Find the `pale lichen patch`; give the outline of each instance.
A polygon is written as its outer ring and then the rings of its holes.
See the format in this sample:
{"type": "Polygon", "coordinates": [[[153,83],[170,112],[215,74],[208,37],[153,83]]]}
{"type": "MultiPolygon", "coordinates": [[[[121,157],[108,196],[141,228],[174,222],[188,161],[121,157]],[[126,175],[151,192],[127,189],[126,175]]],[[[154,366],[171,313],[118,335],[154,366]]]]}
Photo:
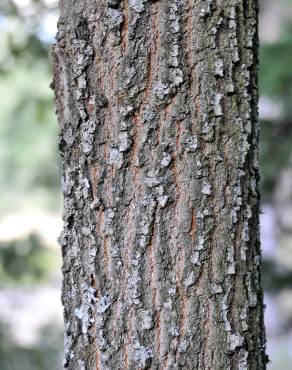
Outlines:
{"type": "Polygon", "coordinates": [[[96,310],[98,314],[102,314],[106,312],[108,310],[111,305],[111,298],[109,294],[106,294],[98,300],[97,301],[97,306],[96,310]]]}
{"type": "Polygon", "coordinates": [[[187,288],[188,287],[194,284],[195,282],[195,276],[193,271],[191,271],[188,275],[184,282],[184,284],[187,288]]]}
{"type": "Polygon", "coordinates": [[[211,189],[211,185],[207,182],[206,181],[203,185],[202,190],[201,189],[202,194],[206,195],[210,195],[212,193],[211,189]]]}
{"type": "Polygon", "coordinates": [[[119,141],[119,143],[118,147],[120,152],[125,152],[129,149],[131,145],[131,141],[129,137],[129,135],[127,131],[124,131],[120,132],[118,137],[119,141]]]}
{"type": "Polygon", "coordinates": [[[138,13],[142,13],[144,11],[145,7],[145,0],[129,0],[129,7],[134,10],[134,11],[138,13]]]}
{"type": "Polygon", "coordinates": [[[230,333],[229,336],[229,347],[231,351],[234,351],[236,348],[241,347],[244,341],[244,339],[240,334],[236,333],[230,333]]]}
{"type": "Polygon", "coordinates": [[[114,148],[110,150],[110,153],[109,164],[112,165],[118,169],[120,169],[123,165],[124,162],[123,153],[121,152],[117,149],[114,148]]]}
{"type": "Polygon", "coordinates": [[[164,153],[163,154],[163,159],[161,161],[161,166],[164,167],[168,167],[169,163],[170,165],[171,159],[172,159],[170,154],[164,153]]]}
{"type": "Polygon", "coordinates": [[[161,208],[165,208],[165,207],[167,204],[169,197],[167,196],[159,196],[157,199],[159,204],[161,208]]]}
{"type": "Polygon", "coordinates": [[[214,93],[212,97],[212,102],[214,114],[217,117],[219,117],[223,115],[222,107],[221,103],[223,96],[221,93],[214,93]]]}
{"type": "Polygon", "coordinates": [[[107,12],[107,17],[106,15],[105,21],[110,29],[112,29],[119,28],[123,21],[123,14],[119,11],[115,9],[111,8],[109,8],[107,12]]]}
{"type": "Polygon", "coordinates": [[[139,310],[139,312],[138,313],[141,324],[142,329],[144,330],[148,330],[152,329],[154,325],[153,314],[150,310],[139,310]]]}
{"type": "Polygon", "coordinates": [[[134,350],[134,358],[138,366],[142,369],[146,369],[148,366],[153,356],[153,352],[150,348],[143,346],[138,342],[137,342],[133,344],[134,350]]]}
{"type": "Polygon", "coordinates": [[[217,59],[214,64],[214,72],[216,76],[218,76],[223,77],[224,75],[224,67],[223,60],[221,59],[217,59]]]}
{"type": "Polygon", "coordinates": [[[196,148],[197,150],[198,143],[198,139],[196,135],[192,135],[188,137],[187,137],[185,141],[186,151],[189,152],[195,152],[196,148]]]}

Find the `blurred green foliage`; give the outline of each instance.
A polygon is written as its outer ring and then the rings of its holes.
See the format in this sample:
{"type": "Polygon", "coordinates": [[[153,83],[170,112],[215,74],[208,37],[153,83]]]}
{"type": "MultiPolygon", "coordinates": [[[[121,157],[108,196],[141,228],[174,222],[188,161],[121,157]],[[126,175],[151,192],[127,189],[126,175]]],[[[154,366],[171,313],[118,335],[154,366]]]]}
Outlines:
{"type": "Polygon", "coordinates": [[[291,67],[292,59],[292,34],[290,31],[288,36],[285,37],[276,43],[270,44],[262,44],[260,50],[260,65],[259,82],[261,93],[262,94],[278,100],[285,104],[285,108],[289,109],[287,113],[291,114],[290,108],[292,108],[290,103],[292,96],[292,71],[291,67]]]}
{"type": "Polygon", "coordinates": [[[292,271],[279,266],[274,261],[270,260],[264,260],[263,263],[262,279],[263,279],[264,290],[276,294],[279,290],[284,289],[290,289],[292,282],[292,271]]]}
{"type": "MultiPolygon", "coordinates": [[[[57,1],[47,0],[1,0],[0,5],[0,43],[1,47],[0,60],[0,186],[0,218],[10,213],[15,213],[33,209],[44,213],[53,211],[55,213],[59,212],[61,203],[59,158],[57,146],[58,140],[58,127],[53,105],[53,92],[48,88],[52,78],[50,48],[55,30],[50,30],[51,24],[55,25],[57,1]]],[[[7,289],[23,286],[35,286],[40,283],[49,284],[60,265],[60,251],[53,248],[47,248],[39,236],[32,234],[20,240],[12,240],[8,242],[0,242],[0,284],[7,289]]],[[[56,325],[47,325],[40,334],[39,341],[33,345],[17,344],[11,336],[8,323],[0,323],[0,370],[57,370],[61,368],[62,360],[62,328],[56,325]]]]}
{"type": "Polygon", "coordinates": [[[6,0],[0,7],[0,41],[2,48],[0,59],[0,101],[2,109],[0,109],[0,171],[2,175],[0,179],[0,192],[1,196],[0,209],[0,216],[12,211],[30,207],[36,207],[42,209],[55,210],[60,208],[60,182],[59,159],[57,147],[58,128],[53,105],[53,92],[48,88],[52,79],[50,53],[50,41],[44,37],[43,23],[55,8],[56,4],[48,6],[45,1],[32,1],[29,7],[18,6],[12,0],[6,0]]]}
{"type": "Polygon", "coordinates": [[[0,72],[7,71],[15,68],[15,62],[21,60],[22,63],[26,63],[29,67],[37,62],[41,62],[49,66],[48,59],[48,51],[52,41],[52,35],[47,35],[45,27],[48,16],[57,15],[58,11],[58,0],[28,0],[24,1],[20,0],[1,0],[0,5],[0,27],[2,32],[0,34],[0,43],[2,46],[0,57],[0,72]]]}
{"type": "Polygon", "coordinates": [[[58,256],[55,250],[44,247],[42,242],[37,235],[31,234],[26,239],[16,240],[4,243],[0,242],[0,280],[1,284],[6,286],[11,283],[19,285],[19,283],[24,284],[28,284],[39,283],[43,281],[47,281],[55,270],[59,260],[58,256]]]}
{"type": "Polygon", "coordinates": [[[292,147],[291,143],[292,125],[292,67],[292,25],[286,24],[283,30],[283,37],[277,42],[269,44],[261,44],[260,49],[260,60],[259,79],[260,95],[268,98],[277,105],[280,112],[279,117],[266,117],[261,121],[260,160],[262,194],[265,200],[272,198],[277,178],[276,174],[280,173],[280,170],[291,163],[292,157],[292,147]]]}
{"type": "Polygon", "coordinates": [[[292,127],[290,119],[286,118],[288,120],[279,122],[264,120],[261,121],[260,159],[261,183],[263,200],[267,201],[272,200],[276,183],[277,183],[278,178],[274,175],[280,172],[280,169],[288,165],[291,161],[292,147],[291,143],[292,127]]]}
{"type": "Polygon", "coordinates": [[[0,170],[2,175],[0,181],[0,192],[6,196],[1,202],[0,214],[6,211],[19,208],[24,202],[34,204],[32,197],[36,200],[34,191],[45,191],[51,198],[52,207],[56,210],[56,203],[60,199],[55,195],[59,193],[59,164],[57,146],[57,125],[53,110],[52,95],[48,87],[51,78],[46,67],[40,64],[35,65],[32,70],[20,63],[16,69],[0,77],[0,99],[2,106],[6,108],[0,110],[0,170]]]}

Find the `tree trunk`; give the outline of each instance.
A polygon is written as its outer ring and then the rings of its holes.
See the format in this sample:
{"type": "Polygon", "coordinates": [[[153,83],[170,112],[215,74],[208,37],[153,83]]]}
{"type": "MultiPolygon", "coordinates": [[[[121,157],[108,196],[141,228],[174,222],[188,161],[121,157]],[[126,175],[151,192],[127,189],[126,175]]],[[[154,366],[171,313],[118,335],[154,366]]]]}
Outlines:
{"type": "Polygon", "coordinates": [[[54,87],[60,126],[60,148],[63,161],[64,227],[60,240],[63,253],[63,300],[65,324],[65,367],[71,369],[97,370],[138,369],[208,369],[212,370],[243,369],[261,370],[266,367],[262,288],[260,278],[260,251],[258,225],[259,205],[257,156],[258,134],[257,111],[257,0],[251,0],[109,0],[61,1],[61,14],[58,26],[57,42],[54,49],[55,65],[54,87]]]}

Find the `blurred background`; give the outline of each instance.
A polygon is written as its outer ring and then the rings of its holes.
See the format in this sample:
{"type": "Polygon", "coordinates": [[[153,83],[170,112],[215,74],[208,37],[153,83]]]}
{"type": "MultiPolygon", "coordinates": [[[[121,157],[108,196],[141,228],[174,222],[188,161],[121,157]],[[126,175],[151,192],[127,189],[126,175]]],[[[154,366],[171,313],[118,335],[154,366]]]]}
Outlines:
{"type": "MultiPolygon", "coordinates": [[[[60,302],[61,276],[61,254],[56,241],[61,229],[60,161],[58,154],[58,130],[53,104],[53,94],[49,87],[52,78],[50,49],[54,39],[58,14],[57,0],[0,0],[0,179],[0,370],[58,370],[62,368],[62,310],[60,302]]],[[[263,280],[265,289],[267,341],[268,353],[271,361],[268,368],[272,370],[291,370],[292,352],[292,44],[292,0],[262,0],[260,18],[260,102],[259,107],[261,131],[260,155],[262,198],[261,233],[264,262],[263,280]]]]}

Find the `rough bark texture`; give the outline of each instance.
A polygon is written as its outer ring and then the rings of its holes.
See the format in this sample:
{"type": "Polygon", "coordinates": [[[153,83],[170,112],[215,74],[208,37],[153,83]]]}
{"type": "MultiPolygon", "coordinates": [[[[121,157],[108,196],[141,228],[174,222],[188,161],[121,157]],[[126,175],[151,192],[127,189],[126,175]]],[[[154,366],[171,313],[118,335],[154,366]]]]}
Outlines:
{"type": "Polygon", "coordinates": [[[60,238],[64,261],[63,299],[65,324],[65,368],[89,370],[110,369],[208,369],[212,370],[243,369],[261,370],[266,368],[262,291],[260,280],[260,250],[258,230],[259,203],[257,157],[258,128],[257,119],[257,0],[83,0],[61,0],[61,12],[55,49],[55,75],[54,84],[60,127],[60,148],[63,160],[64,229],[60,238]]]}

